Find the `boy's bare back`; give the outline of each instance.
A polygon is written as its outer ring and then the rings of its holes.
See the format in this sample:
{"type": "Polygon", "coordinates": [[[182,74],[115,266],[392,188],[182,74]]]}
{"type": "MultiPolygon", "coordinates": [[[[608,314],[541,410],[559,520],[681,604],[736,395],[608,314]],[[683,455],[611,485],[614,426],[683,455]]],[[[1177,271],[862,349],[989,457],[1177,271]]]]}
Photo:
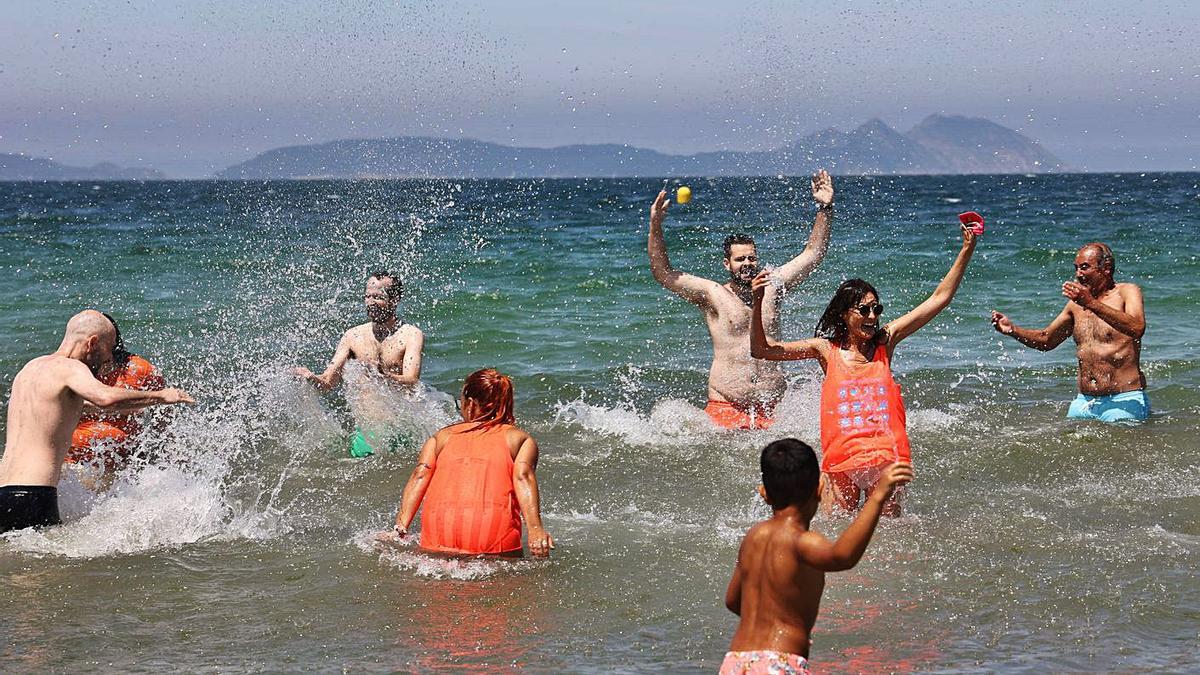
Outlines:
{"type": "Polygon", "coordinates": [[[810,641],[809,634],[816,619],[825,582],[825,573],[805,563],[802,551],[816,542],[807,541],[814,538],[825,540],[820,534],[808,531],[798,520],[773,518],[752,527],[742,542],[734,575],[740,578],[738,605],[729,608],[742,616],[729,651],[769,650],[808,656],[810,641]]]}
{"type": "Polygon", "coordinates": [[[816,491],[804,504],[789,504],[781,508],[773,505],[773,517],[749,529],[740,547],[736,566],[727,591],[726,606],[742,618],[729,647],[731,652],[771,651],[808,657],[811,631],[816,620],[825,583],[825,572],[849,569],[856,565],[864,553],[880,517],[884,505],[897,486],[911,481],[913,474],[910,463],[895,463],[885,470],[862,510],[835,542],[808,528],[820,502],[816,491]]]}

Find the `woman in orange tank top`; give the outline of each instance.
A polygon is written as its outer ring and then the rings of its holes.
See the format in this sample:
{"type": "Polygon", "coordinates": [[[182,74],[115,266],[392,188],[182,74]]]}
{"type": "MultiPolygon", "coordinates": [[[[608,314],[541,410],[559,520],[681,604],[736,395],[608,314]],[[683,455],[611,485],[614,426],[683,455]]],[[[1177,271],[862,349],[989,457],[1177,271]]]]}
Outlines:
{"type": "MultiPolygon", "coordinates": [[[[891,361],[896,345],[930,321],[950,303],[959,286],[976,245],[977,235],[964,226],[962,230],[963,244],[953,264],[931,296],[914,309],[881,327],[879,322],[884,310],[875,287],[859,278],[842,282],[819,320],[814,338],[784,344],[768,337],[763,329],[761,305],[765,287],[771,282],[766,273],[755,279],[751,335],[752,357],[771,360],[817,359],[825,374],[821,395],[820,414],[822,450],[823,496],[846,510],[857,510],[862,497],[870,493],[885,467],[892,463],[911,463],[911,452],[906,430],[906,416],[900,388],[892,376],[891,361]]],[[[899,490],[889,501],[884,514],[900,516],[899,490]]]]}
{"type": "Polygon", "coordinates": [[[555,544],[541,522],[539,493],[535,472],[538,456],[537,441],[514,424],[512,381],[492,368],[470,374],[464,384],[461,401],[462,422],[445,427],[425,442],[402,496],[395,524],[395,537],[404,538],[423,501],[420,547],[430,551],[462,555],[492,554],[510,556],[522,556],[521,519],[527,524],[530,553],[546,557],[555,544]]]}

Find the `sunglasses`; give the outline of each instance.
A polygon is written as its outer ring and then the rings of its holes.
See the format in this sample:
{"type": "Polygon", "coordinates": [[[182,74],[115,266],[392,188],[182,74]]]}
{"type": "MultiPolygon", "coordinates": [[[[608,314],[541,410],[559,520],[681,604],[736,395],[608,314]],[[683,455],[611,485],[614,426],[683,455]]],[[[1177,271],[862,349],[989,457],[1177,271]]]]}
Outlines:
{"type": "Polygon", "coordinates": [[[872,314],[876,316],[882,315],[884,308],[883,304],[877,303],[869,304],[860,305],[855,308],[861,316],[866,317],[872,314]]]}

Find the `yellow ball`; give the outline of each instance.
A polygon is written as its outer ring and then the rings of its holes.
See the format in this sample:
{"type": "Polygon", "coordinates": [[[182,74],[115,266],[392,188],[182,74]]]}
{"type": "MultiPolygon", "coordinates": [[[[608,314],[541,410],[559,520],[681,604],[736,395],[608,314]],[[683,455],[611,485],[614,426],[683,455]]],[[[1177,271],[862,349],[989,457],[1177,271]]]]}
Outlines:
{"type": "Polygon", "coordinates": [[[686,186],[682,186],[677,189],[676,198],[677,203],[684,204],[690,202],[692,196],[692,192],[690,188],[686,186]]]}

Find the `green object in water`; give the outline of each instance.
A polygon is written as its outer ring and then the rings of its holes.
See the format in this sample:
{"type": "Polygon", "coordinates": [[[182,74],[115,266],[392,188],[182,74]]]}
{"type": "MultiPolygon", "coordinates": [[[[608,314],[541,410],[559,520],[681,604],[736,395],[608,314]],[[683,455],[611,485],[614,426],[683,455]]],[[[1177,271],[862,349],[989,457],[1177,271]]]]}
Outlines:
{"type": "Polygon", "coordinates": [[[371,445],[367,440],[361,430],[356,429],[350,440],[349,453],[350,457],[361,458],[373,455],[374,451],[371,445]]]}

